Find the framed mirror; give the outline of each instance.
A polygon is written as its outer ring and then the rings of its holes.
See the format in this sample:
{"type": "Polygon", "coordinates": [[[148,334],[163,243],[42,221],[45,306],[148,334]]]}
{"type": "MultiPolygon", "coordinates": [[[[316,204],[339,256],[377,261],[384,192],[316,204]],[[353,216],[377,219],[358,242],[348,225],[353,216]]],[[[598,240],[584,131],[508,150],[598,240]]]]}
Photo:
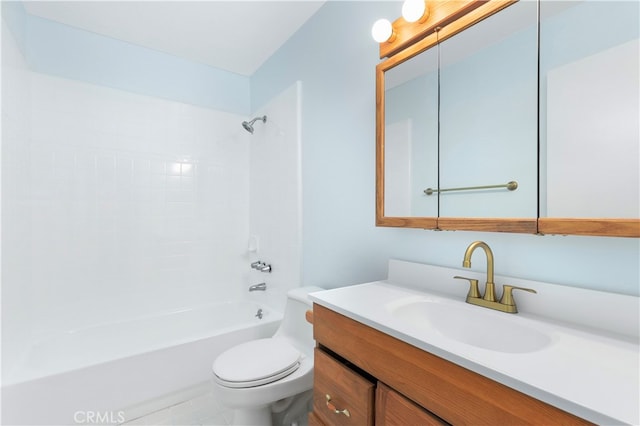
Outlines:
{"type": "MultiPolygon", "coordinates": [[[[497,231],[527,233],[640,237],[640,100],[639,63],[640,3],[633,1],[576,0],[572,1],[540,0],[536,2],[490,0],[482,3],[460,2],[460,10],[439,21],[428,21],[413,27],[400,19],[394,22],[400,41],[380,44],[381,57],[391,55],[376,67],[376,225],[451,230],[497,231]],[[437,117],[434,121],[433,74],[437,74],[437,117]],[[615,23],[615,31],[596,31],[605,23],[615,23]],[[415,112],[406,111],[408,105],[415,105],[415,112]],[[508,191],[515,181],[518,189],[508,191]]],[[[454,2],[445,0],[429,2],[436,12],[453,6],[454,2]]]]}

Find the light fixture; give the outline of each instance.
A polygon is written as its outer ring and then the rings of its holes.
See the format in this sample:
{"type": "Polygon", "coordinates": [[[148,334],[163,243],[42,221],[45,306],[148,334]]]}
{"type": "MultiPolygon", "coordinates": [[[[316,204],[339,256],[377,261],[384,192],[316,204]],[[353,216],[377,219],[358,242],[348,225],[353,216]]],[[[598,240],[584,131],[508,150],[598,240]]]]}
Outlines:
{"type": "Polygon", "coordinates": [[[428,16],[428,11],[424,0],[405,0],[402,7],[402,15],[405,20],[410,23],[418,21],[420,22],[424,22],[428,16]]]}
{"type": "MultiPolygon", "coordinates": [[[[426,0],[405,0],[402,7],[402,16],[407,23],[412,23],[416,22],[420,23],[424,23],[430,15],[426,4],[426,0]]],[[[397,35],[393,27],[393,25],[388,19],[379,19],[374,24],[371,31],[372,36],[375,41],[379,43],[389,42],[389,43],[394,41],[397,35]]]]}
{"type": "Polygon", "coordinates": [[[373,25],[371,32],[372,36],[375,41],[379,43],[386,42],[390,42],[394,40],[396,35],[393,29],[393,27],[390,21],[386,19],[378,19],[373,25]]]}

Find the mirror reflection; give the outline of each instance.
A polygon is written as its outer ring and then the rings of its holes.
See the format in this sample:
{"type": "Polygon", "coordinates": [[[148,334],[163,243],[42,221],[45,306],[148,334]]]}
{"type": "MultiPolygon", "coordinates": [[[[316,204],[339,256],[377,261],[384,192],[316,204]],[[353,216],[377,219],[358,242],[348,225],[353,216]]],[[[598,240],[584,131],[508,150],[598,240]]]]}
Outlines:
{"type": "Polygon", "coordinates": [[[537,10],[535,2],[519,2],[412,58],[384,72],[385,89],[384,112],[385,160],[384,217],[512,217],[535,218],[537,214],[537,10]],[[480,186],[506,185],[511,181],[517,181],[517,190],[502,188],[450,191],[454,189],[480,186]]]}
{"type": "Polygon", "coordinates": [[[582,1],[578,2],[542,1],[541,7],[540,52],[540,96],[541,194],[540,199],[541,217],[616,218],[640,218],[640,106],[639,58],[640,4],[635,1],[582,1]],[[604,27],[611,26],[608,30],[600,31],[604,27]]]}
{"type": "Polygon", "coordinates": [[[385,216],[396,217],[419,216],[436,217],[438,213],[438,196],[426,197],[422,190],[428,185],[436,185],[438,176],[438,106],[437,53],[436,49],[430,49],[390,69],[385,72],[385,216]]]}
{"type": "Polygon", "coordinates": [[[535,2],[521,1],[511,6],[441,43],[440,100],[440,189],[503,185],[512,181],[517,182],[517,189],[495,188],[440,192],[440,217],[524,217],[535,218],[537,214],[537,6],[535,2]]]}

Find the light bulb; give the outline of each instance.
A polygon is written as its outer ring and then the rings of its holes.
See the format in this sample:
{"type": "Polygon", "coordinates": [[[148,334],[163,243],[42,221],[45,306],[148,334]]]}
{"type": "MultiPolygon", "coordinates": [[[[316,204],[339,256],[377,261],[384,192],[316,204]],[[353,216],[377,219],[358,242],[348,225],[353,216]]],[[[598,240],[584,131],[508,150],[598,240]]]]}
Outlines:
{"type": "Polygon", "coordinates": [[[402,15],[406,22],[415,22],[420,20],[424,17],[426,9],[425,0],[405,0],[402,7],[402,15]]]}
{"type": "Polygon", "coordinates": [[[393,29],[392,25],[390,21],[386,19],[378,19],[373,25],[371,32],[373,38],[376,42],[380,43],[385,42],[392,38],[393,34],[393,29]]]}

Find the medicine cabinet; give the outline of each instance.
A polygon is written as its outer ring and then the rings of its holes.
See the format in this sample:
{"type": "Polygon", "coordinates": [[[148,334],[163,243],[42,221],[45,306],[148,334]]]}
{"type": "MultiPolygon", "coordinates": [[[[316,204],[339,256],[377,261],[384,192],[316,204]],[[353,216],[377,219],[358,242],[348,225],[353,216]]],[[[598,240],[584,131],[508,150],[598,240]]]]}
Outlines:
{"type": "Polygon", "coordinates": [[[399,18],[394,24],[398,34],[394,41],[380,43],[381,62],[376,69],[376,225],[431,229],[640,237],[639,115],[638,50],[638,2],[617,1],[488,1],[428,1],[429,17],[425,22],[410,24],[399,18]],[[618,30],[604,34],[592,30],[603,20],[616,23],[618,30]]]}

